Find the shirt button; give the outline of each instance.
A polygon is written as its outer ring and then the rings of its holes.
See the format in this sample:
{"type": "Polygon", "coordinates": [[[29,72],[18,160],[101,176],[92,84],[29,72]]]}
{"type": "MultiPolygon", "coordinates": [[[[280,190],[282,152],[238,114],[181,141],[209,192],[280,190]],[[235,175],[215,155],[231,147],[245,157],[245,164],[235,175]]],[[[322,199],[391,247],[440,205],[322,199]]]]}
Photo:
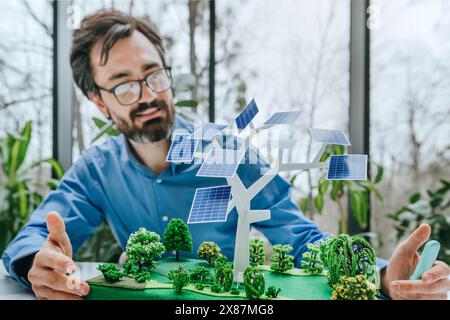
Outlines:
{"type": "Polygon", "coordinates": [[[162,219],[163,221],[167,222],[168,220],[168,216],[163,216],[162,219]]]}
{"type": "Polygon", "coordinates": [[[159,185],[162,181],[162,179],[157,179],[156,181],[159,185]]]}

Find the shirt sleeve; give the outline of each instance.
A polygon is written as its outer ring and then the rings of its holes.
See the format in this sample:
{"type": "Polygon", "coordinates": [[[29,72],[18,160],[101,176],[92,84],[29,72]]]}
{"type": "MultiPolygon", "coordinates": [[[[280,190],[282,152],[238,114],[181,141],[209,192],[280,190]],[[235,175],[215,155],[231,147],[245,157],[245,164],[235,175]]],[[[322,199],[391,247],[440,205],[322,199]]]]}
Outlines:
{"type": "Polygon", "coordinates": [[[101,223],[103,219],[99,198],[100,190],[98,183],[90,170],[87,160],[82,156],[66,173],[63,177],[58,188],[50,193],[34,212],[28,222],[10,243],[3,254],[2,260],[7,271],[13,278],[29,288],[31,285],[25,275],[18,275],[16,268],[15,263],[23,261],[25,257],[32,255],[39,251],[48,234],[46,223],[46,216],[49,211],[57,211],[62,217],[65,223],[67,232],[72,246],[74,255],[84,241],[90,236],[101,223]]]}
{"type": "MultiPolygon", "coordinates": [[[[294,263],[298,267],[302,258],[302,254],[307,250],[307,244],[316,242],[329,236],[329,234],[321,231],[314,222],[306,218],[291,198],[292,186],[280,176],[276,175],[251,201],[251,210],[270,209],[272,219],[255,223],[251,225],[264,234],[273,245],[280,244],[289,244],[294,248],[291,253],[294,257],[294,263]]],[[[262,160],[255,150],[251,148],[245,158],[245,164],[240,166],[238,173],[247,189],[250,186],[262,176],[261,171],[269,169],[268,164],[262,160]],[[257,159],[256,164],[253,164],[252,159],[257,159]]]]}

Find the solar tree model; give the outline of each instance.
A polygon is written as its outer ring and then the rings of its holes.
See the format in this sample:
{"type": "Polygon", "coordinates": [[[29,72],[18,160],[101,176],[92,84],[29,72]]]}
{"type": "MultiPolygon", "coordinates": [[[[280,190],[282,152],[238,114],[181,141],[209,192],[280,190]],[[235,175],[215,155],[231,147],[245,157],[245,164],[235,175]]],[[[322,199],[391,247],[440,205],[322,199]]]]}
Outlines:
{"type": "Polygon", "coordinates": [[[249,147],[253,137],[263,131],[272,127],[280,125],[292,125],[300,115],[300,111],[280,112],[275,113],[260,127],[256,129],[252,122],[258,112],[258,107],[253,99],[235,119],[238,136],[242,142],[237,149],[227,149],[220,144],[219,133],[228,126],[211,123],[207,123],[192,133],[174,134],[167,158],[168,162],[183,163],[192,162],[194,157],[205,158],[197,173],[201,177],[226,178],[227,185],[203,188],[198,188],[195,193],[187,223],[192,224],[197,223],[226,222],[228,213],[235,207],[238,217],[233,266],[233,272],[234,280],[242,283],[244,273],[249,264],[249,236],[251,224],[271,219],[270,210],[252,210],[250,206],[251,201],[279,172],[314,169],[328,169],[327,180],[367,180],[367,155],[331,155],[327,161],[319,162],[327,144],[351,145],[342,130],[310,129],[312,141],[322,143],[322,146],[311,163],[283,163],[283,150],[293,147],[296,141],[279,139],[275,141],[278,145],[277,155],[267,171],[250,186],[246,188],[236,171],[249,147]],[[197,151],[199,142],[204,140],[211,141],[212,147],[209,152],[197,151]]]}

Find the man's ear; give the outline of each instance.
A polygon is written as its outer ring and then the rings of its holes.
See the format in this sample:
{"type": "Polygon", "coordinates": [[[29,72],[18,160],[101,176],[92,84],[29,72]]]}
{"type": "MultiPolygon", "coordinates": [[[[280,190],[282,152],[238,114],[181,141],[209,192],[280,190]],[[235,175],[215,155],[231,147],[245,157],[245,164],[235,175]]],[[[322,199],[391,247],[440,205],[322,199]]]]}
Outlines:
{"type": "Polygon", "coordinates": [[[91,100],[103,114],[107,119],[111,119],[111,117],[105,105],[105,104],[100,95],[96,94],[92,91],[90,91],[89,90],[88,95],[89,100],[91,100]]]}

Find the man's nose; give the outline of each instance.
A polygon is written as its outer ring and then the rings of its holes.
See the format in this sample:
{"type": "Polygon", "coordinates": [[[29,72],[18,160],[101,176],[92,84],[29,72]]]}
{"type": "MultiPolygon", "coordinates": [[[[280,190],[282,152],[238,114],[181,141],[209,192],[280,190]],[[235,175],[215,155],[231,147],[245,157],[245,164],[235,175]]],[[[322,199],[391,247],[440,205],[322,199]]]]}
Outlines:
{"type": "Polygon", "coordinates": [[[157,95],[154,91],[150,89],[146,83],[147,82],[143,82],[141,83],[141,87],[142,93],[141,98],[139,101],[139,103],[146,102],[151,102],[156,99],[157,95]]]}

